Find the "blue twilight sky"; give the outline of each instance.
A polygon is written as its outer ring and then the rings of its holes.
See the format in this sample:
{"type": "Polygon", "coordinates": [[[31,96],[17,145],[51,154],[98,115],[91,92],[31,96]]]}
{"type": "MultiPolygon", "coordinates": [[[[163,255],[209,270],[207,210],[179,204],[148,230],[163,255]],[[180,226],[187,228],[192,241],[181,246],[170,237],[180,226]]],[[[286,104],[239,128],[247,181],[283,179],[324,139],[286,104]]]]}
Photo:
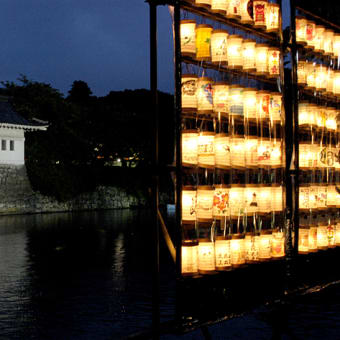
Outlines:
{"type": "MultiPolygon", "coordinates": [[[[105,95],[111,90],[117,90],[143,88],[149,88],[149,5],[141,0],[0,0],[1,7],[0,14],[0,39],[1,43],[0,62],[0,81],[15,81],[21,73],[33,80],[48,83],[55,88],[66,94],[74,80],[82,80],[87,82],[94,94],[100,96],[105,95]]],[[[159,60],[159,89],[168,92],[173,92],[173,63],[171,18],[167,6],[160,6],[158,10],[159,60]]]]}

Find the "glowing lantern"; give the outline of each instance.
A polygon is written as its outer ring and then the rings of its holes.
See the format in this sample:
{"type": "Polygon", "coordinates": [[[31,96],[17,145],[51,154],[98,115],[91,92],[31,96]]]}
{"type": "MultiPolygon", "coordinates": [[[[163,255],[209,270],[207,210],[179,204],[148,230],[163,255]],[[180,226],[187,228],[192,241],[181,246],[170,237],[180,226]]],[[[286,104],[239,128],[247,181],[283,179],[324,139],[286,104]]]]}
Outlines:
{"type": "Polygon", "coordinates": [[[318,227],[312,225],[309,230],[309,252],[316,252],[318,251],[317,242],[318,227]]]}
{"type": "Polygon", "coordinates": [[[335,242],[337,246],[340,246],[340,223],[337,223],[336,227],[335,236],[335,242]]]}
{"type": "Polygon", "coordinates": [[[325,210],[327,207],[327,186],[322,184],[321,183],[318,187],[318,209],[321,210],[325,210]]]}
{"type": "Polygon", "coordinates": [[[272,235],[272,252],[271,254],[272,258],[277,259],[283,258],[285,255],[285,237],[284,232],[278,231],[274,231],[272,235]]]}
{"type": "Polygon", "coordinates": [[[327,224],[323,224],[318,226],[317,239],[317,243],[318,249],[324,250],[328,249],[328,235],[327,224]]]}
{"type": "Polygon", "coordinates": [[[268,54],[269,46],[266,44],[257,44],[256,47],[256,73],[260,75],[267,75],[268,73],[268,54]]]}
{"type": "Polygon", "coordinates": [[[227,134],[221,133],[222,134],[217,134],[215,137],[215,167],[225,169],[230,168],[231,164],[230,157],[230,140],[228,135],[227,134]]]}
{"type": "Polygon", "coordinates": [[[271,198],[272,200],[271,193],[271,187],[267,186],[261,186],[263,187],[259,187],[258,207],[258,212],[264,214],[271,212],[271,198]]]}
{"type": "Polygon", "coordinates": [[[324,50],[326,55],[333,55],[333,45],[334,31],[330,30],[331,29],[326,29],[324,32],[324,50]]]}
{"type": "Polygon", "coordinates": [[[337,112],[335,108],[327,108],[326,113],[326,120],[325,125],[328,130],[331,131],[335,132],[337,129],[337,123],[336,119],[337,115],[337,112]]]}
{"type": "Polygon", "coordinates": [[[234,69],[240,69],[242,68],[243,60],[242,53],[243,55],[242,46],[243,40],[242,36],[238,35],[230,35],[228,39],[227,51],[227,55],[228,67],[234,69]]]}
{"type": "Polygon", "coordinates": [[[213,216],[218,218],[219,217],[224,217],[229,216],[229,187],[225,185],[219,185],[217,186],[216,186],[214,191],[213,206],[213,216]]]}
{"type": "Polygon", "coordinates": [[[307,44],[306,39],[306,35],[307,19],[303,17],[296,17],[296,42],[299,44],[305,45],[307,44]]]}
{"type": "Polygon", "coordinates": [[[198,186],[197,191],[197,198],[196,215],[198,220],[211,220],[213,217],[213,204],[214,190],[212,187],[208,186],[198,186]]]}
{"type": "Polygon", "coordinates": [[[233,116],[242,116],[242,118],[244,114],[243,103],[243,89],[241,86],[237,85],[233,85],[229,87],[229,98],[228,96],[229,102],[229,114],[233,116]]]}
{"type": "Polygon", "coordinates": [[[299,209],[300,211],[309,210],[309,197],[310,193],[309,186],[300,184],[299,189],[299,209]]]}
{"type": "Polygon", "coordinates": [[[256,168],[258,165],[258,157],[257,153],[259,152],[257,151],[258,145],[258,138],[255,136],[247,136],[246,140],[245,141],[245,166],[248,168],[256,168]]]}
{"type": "Polygon", "coordinates": [[[228,32],[225,30],[221,29],[217,29],[212,32],[211,39],[211,59],[212,63],[225,64],[227,63],[227,46],[228,32]]]}
{"type": "Polygon", "coordinates": [[[245,263],[245,252],[244,235],[237,234],[233,234],[232,237],[230,245],[231,253],[231,261],[232,267],[239,267],[244,265],[245,263]]]}
{"type": "Polygon", "coordinates": [[[278,77],[280,74],[280,52],[279,48],[272,47],[274,48],[268,48],[268,65],[269,77],[272,78],[278,77]]]}
{"type": "Polygon", "coordinates": [[[271,189],[271,210],[274,212],[281,212],[283,209],[283,193],[282,186],[281,186],[278,184],[272,184],[271,189]]]}
{"type": "Polygon", "coordinates": [[[257,106],[256,104],[257,115],[258,119],[269,119],[269,115],[270,97],[270,93],[271,92],[262,90],[257,92],[257,106]]]}
{"type": "Polygon", "coordinates": [[[281,93],[275,92],[271,92],[273,93],[270,93],[269,115],[271,121],[275,122],[279,122],[281,121],[282,107],[282,97],[281,93]]]}
{"type": "Polygon", "coordinates": [[[210,48],[211,42],[211,34],[213,29],[211,25],[203,24],[196,26],[196,59],[199,60],[210,60],[211,54],[210,48]]]}
{"type": "Polygon", "coordinates": [[[211,0],[211,11],[214,12],[224,14],[226,14],[228,4],[228,0],[211,0]]]}
{"type": "Polygon", "coordinates": [[[254,0],[253,3],[253,5],[254,27],[259,28],[266,28],[266,8],[268,4],[268,1],[266,0],[254,0]]]}
{"type": "Polygon", "coordinates": [[[334,82],[334,71],[330,68],[328,68],[327,73],[326,80],[327,84],[326,89],[326,95],[331,95],[333,94],[334,82]]]}
{"type": "Polygon", "coordinates": [[[245,206],[246,212],[249,215],[256,213],[258,211],[258,207],[259,191],[260,190],[259,185],[253,184],[247,184],[244,191],[245,206]]]}
{"type": "Polygon", "coordinates": [[[312,90],[316,89],[315,88],[315,82],[316,74],[315,76],[316,70],[316,69],[313,64],[313,63],[309,62],[311,63],[306,62],[306,73],[307,87],[312,90]]]}
{"type": "Polygon", "coordinates": [[[198,165],[202,167],[205,167],[210,168],[215,166],[215,156],[214,141],[215,133],[213,132],[200,132],[198,138],[197,150],[198,156],[198,165]]]}
{"type": "Polygon", "coordinates": [[[186,241],[182,242],[181,254],[182,262],[182,275],[185,276],[192,276],[198,274],[198,243],[194,241],[186,241]]]}
{"type": "Polygon", "coordinates": [[[334,73],[333,89],[333,93],[337,96],[339,96],[340,94],[340,70],[335,70],[334,73]]]}
{"type": "Polygon", "coordinates": [[[230,247],[231,237],[227,236],[225,237],[221,236],[217,236],[215,242],[215,256],[216,270],[220,271],[229,270],[231,269],[231,252],[230,247]]]}
{"type": "Polygon", "coordinates": [[[227,113],[228,111],[228,105],[227,107],[228,97],[229,85],[225,82],[218,82],[213,85],[213,111],[216,113],[227,113]]]}
{"type": "Polygon", "coordinates": [[[306,31],[306,41],[308,46],[312,48],[314,47],[313,45],[316,33],[316,26],[315,22],[307,20],[306,31]]]}
{"type": "Polygon", "coordinates": [[[311,144],[306,142],[304,142],[299,144],[299,167],[302,169],[310,169],[313,165],[313,155],[311,149],[311,144]]]}
{"type": "Polygon", "coordinates": [[[314,210],[318,208],[318,186],[316,185],[310,185],[309,190],[309,205],[310,209],[314,209],[314,210]]]}
{"type": "Polygon", "coordinates": [[[243,135],[233,135],[231,139],[231,164],[232,168],[244,168],[245,166],[245,140],[243,135]]]}
{"type": "Polygon", "coordinates": [[[197,86],[197,112],[200,114],[208,114],[213,112],[213,82],[211,78],[206,77],[202,77],[198,79],[197,86]]]}
{"type": "Polygon", "coordinates": [[[252,24],[253,22],[253,14],[252,1],[250,0],[241,0],[240,10],[241,18],[241,23],[244,24],[252,24]]]}
{"type": "Polygon", "coordinates": [[[182,220],[185,221],[195,221],[196,219],[196,191],[195,187],[188,186],[184,187],[183,186],[182,195],[182,220]]]}
{"type": "Polygon", "coordinates": [[[280,23],[280,7],[278,4],[272,3],[268,3],[266,9],[266,31],[269,32],[277,32],[279,31],[280,23]]]}
{"type": "Polygon", "coordinates": [[[324,52],[323,39],[325,28],[324,26],[318,25],[317,25],[315,29],[315,34],[313,44],[315,52],[322,53],[324,52]]]}
{"type": "Polygon", "coordinates": [[[259,236],[254,233],[246,233],[245,240],[244,239],[245,249],[245,257],[246,263],[255,263],[259,262],[259,236]]]}
{"type": "Polygon", "coordinates": [[[245,39],[242,46],[243,50],[243,70],[249,72],[255,72],[256,70],[256,48],[255,50],[256,43],[254,40],[250,39],[245,39]]]}
{"type": "Polygon", "coordinates": [[[300,226],[299,231],[299,235],[298,250],[299,254],[308,254],[309,252],[309,227],[307,226],[300,226]]]}
{"type": "Polygon", "coordinates": [[[194,57],[196,56],[196,38],[195,36],[196,24],[195,20],[181,20],[180,25],[180,33],[181,51],[182,55],[194,57]]]}
{"type": "Polygon", "coordinates": [[[278,168],[282,167],[282,160],[281,143],[281,139],[277,139],[273,141],[272,140],[270,159],[270,166],[273,168],[278,168]]]}
{"type": "Polygon", "coordinates": [[[210,8],[211,6],[211,0],[195,0],[195,4],[200,7],[206,7],[210,8]]]}
{"type": "Polygon", "coordinates": [[[243,90],[243,102],[244,114],[245,118],[250,119],[256,119],[257,117],[256,112],[257,94],[257,90],[252,88],[247,88],[243,90]]]}
{"type": "Polygon", "coordinates": [[[332,248],[336,247],[335,240],[335,228],[334,224],[330,223],[327,228],[328,244],[328,248],[332,248]]]}
{"type": "Polygon", "coordinates": [[[339,57],[340,55],[340,34],[338,33],[336,34],[334,34],[333,43],[333,52],[335,57],[339,57]]]}
{"type": "Polygon", "coordinates": [[[230,204],[230,212],[231,216],[238,217],[243,215],[244,209],[244,189],[245,191],[244,185],[232,184],[229,192],[230,204]]]}
{"type": "Polygon", "coordinates": [[[258,147],[258,163],[259,167],[269,167],[271,164],[272,143],[268,138],[267,138],[262,138],[259,140],[258,147]]]}
{"type": "Polygon", "coordinates": [[[322,129],[325,127],[326,119],[326,112],[324,107],[322,107],[315,105],[310,104],[310,105],[309,109],[312,114],[313,111],[316,119],[316,124],[318,128],[322,129]]]}
{"type": "Polygon", "coordinates": [[[209,239],[199,239],[198,248],[198,270],[200,274],[210,274],[214,272],[215,270],[215,251],[214,242],[213,242],[209,239]]]}
{"type": "Polygon", "coordinates": [[[197,165],[198,161],[198,155],[197,146],[198,134],[196,130],[184,130],[182,133],[182,165],[185,166],[192,166],[197,165]]]}
{"type": "Polygon", "coordinates": [[[240,19],[240,15],[241,7],[240,0],[228,0],[227,14],[226,17],[229,18],[236,19],[240,19]]]}
{"type": "Polygon", "coordinates": [[[317,91],[326,91],[327,85],[327,70],[325,66],[320,64],[316,66],[315,79],[315,86],[317,91]]]}
{"type": "Polygon", "coordinates": [[[197,110],[197,85],[198,77],[195,75],[184,74],[186,75],[182,75],[182,86],[181,90],[182,96],[182,112],[196,112],[197,110]]]}
{"type": "Polygon", "coordinates": [[[259,249],[259,260],[262,261],[267,261],[271,259],[272,253],[272,231],[270,230],[262,230],[260,234],[259,249]]]}
{"type": "Polygon", "coordinates": [[[302,86],[308,85],[307,84],[307,78],[306,65],[306,61],[304,61],[300,60],[298,63],[297,75],[298,77],[298,84],[302,86]]]}

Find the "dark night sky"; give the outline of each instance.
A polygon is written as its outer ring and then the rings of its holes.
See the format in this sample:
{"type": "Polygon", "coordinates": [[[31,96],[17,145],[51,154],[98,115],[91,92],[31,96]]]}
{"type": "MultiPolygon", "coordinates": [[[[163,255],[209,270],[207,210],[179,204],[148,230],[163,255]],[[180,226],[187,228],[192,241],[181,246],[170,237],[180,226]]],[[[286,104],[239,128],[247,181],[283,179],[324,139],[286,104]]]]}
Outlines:
{"type": "MultiPolygon", "coordinates": [[[[82,80],[86,81],[95,95],[105,95],[111,90],[117,90],[141,88],[149,88],[149,5],[142,0],[1,0],[0,23],[0,39],[2,48],[0,54],[0,80],[15,81],[22,73],[30,79],[51,84],[55,88],[66,94],[74,80],[82,80]]],[[[173,93],[172,37],[170,15],[167,7],[161,5],[158,10],[159,58],[159,90],[173,93]]]]}

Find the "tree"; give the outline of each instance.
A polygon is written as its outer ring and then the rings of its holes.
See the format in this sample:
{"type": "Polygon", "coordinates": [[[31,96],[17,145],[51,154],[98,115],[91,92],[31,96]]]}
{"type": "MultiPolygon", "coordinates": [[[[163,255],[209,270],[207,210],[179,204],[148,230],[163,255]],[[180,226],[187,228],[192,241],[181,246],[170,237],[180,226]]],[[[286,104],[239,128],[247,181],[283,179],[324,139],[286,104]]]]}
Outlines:
{"type": "Polygon", "coordinates": [[[79,80],[75,81],[74,81],[71,88],[68,92],[69,93],[68,100],[69,100],[75,103],[83,103],[83,104],[88,102],[92,93],[92,92],[87,83],[83,81],[79,80]]]}

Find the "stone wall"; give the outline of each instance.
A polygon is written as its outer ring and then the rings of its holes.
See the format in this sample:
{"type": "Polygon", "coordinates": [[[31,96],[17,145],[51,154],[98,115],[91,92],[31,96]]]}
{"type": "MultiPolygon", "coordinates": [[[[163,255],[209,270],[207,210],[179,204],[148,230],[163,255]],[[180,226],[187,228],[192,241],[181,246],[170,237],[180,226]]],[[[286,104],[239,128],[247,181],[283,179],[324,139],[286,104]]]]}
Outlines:
{"type": "Polygon", "coordinates": [[[0,214],[17,214],[30,213],[53,212],[84,210],[107,209],[129,208],[142,207],[147,205],[146,198],[137,197],[126,192],[124,190],[113,187],[98,187],[95,192],[88,193],[84,193],[69,201],[65,202],[59,202],[51,197],[44,196],[39,193],[32,191],[27,175],[25,166],[5,165],[0,165],[0,214]]]}

